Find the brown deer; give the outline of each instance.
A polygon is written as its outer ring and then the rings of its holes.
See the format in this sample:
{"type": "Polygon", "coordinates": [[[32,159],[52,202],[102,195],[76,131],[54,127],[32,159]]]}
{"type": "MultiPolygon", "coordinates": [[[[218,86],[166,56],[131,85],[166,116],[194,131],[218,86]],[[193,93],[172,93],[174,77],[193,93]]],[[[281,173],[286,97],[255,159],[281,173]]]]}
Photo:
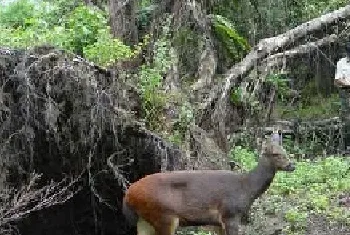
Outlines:
{"type": "Polygon", "coordinates": [[[132,184],[127,190],[123,200],[123,213],[131,224],[137,225],[138,235],[173,235],[178,226],[216,226],[218,234],[234,235],[238,234],[238,225],[247,221],[249,210],[254,200],[267,190],[277,171],[281,170],[286,171],[292,171],[295,169],[294,164],[290,162],[284,149],[277,143],[270,140],[264,144],[262,153],[259,159],[257,167],[251,171],[246,173],[237,173],[227,170],[207,170],[185,171],[176,171],[149,175],[132,184]]]}

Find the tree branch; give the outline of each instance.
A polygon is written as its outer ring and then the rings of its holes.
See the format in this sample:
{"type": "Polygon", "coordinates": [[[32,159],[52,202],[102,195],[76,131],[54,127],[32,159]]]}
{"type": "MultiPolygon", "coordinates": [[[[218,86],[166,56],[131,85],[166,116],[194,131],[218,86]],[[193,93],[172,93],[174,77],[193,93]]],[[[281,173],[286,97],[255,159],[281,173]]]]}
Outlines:
{"type": "MultiPolygon", "coordinates": [[[[238,82],[239,78],[245,77],[249,73],[252,68],[267,58],[267,61],[272,61],[274,54],[277,58],[283,56],[282,49],[290,48],[296,41],[300,41],[302,38],[319,31],[326,27],[329,30],[337,31],[329,26],[337,25],[341,26],[343,21],[350,18],[350,5],[340,8],[340,9],[324,15],[302,24],[284,33],[277,36],[260,40],[260,41],[255,47],[242,61],[235,65],[228,71],[225,79],[222,88],[212,94],[207,100],[203,107],[202,113],[200,115],[201,120],[204,116],[203,114],[209,111],[214,103],[216,103],[212,117],[212,122],[219,123],[226,119],[226,108],[229,96],[229,92],[234,85],[238,82]]],[[[309,43],[301,47],[297,47],[289,52],[289,56],[293,57],[300,53],[304,53],[312,46],[316,46],[318,42],[313,45],[309,43]]],[[[220,127],[221,131],[224,131],[225,127],[220,127]]],[[[332,35],[329,40],[334,39],[332,35]]],[[[326,38],[323,43],[327,42],[326,38]]]]}

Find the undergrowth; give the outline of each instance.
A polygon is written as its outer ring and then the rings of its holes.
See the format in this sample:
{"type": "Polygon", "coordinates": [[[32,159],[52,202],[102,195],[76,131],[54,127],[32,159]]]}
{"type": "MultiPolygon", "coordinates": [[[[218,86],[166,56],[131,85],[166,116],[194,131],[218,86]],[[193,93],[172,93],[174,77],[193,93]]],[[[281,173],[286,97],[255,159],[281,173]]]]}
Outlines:
{"type": "MultiPolygon", "coordinates": [[[[259,210],[262,214],[267,215],[282,216],[283,221],[279,221],[286,223],[283,229],[286,234],[292,234],[305,233],[308,218],[313,215],[318,215],[326,217],[331,222],[345,223],[350,226],[350,211],[344,207],[338,206],[338,196],[346,192],[350,192],[350,183],[349,160],[345,158],[334,156],[330,156],[326,158],[317,158],[313,161],[306,159],[295,161],[296,165],[296,169],[293,173],[281,172],[277,173],[273,182],[264,196],[256,201],[251,211],[252,214],[259,210]]],[[[254,168],[257,163],[256,153],[241,147],[236,147],[232,152],[232,158],[241,165],[243,171],[248,171],[254,168]]],[[[256,226],[253,220],[252,227],[256,226]]],[[[260,215],[257,220],[261,219],[260,215]]]]}
{"type": "Polygon", "coordinates": [[[149,35],[145,35],[144,39],[139,44],[132,46],[127,46],[119,39],[112,36],[110,28],[108,24],[108,14],[97,7],[88,6],[82,1],[76,1],[62,0],[50,3],[43,1],[34,4],[31,0],[20,0],[12,3],[7,6],[0,9],[0,45],[15,48],[25,48],[47,44],[70,51],[84,57],[101,66],[109,66],[118,61],[128,60],[139,54],[143,46],[148,43],[149,35]]]}
{"type": "Polygon", "coordinates": [[[280,104],[276,106],[276,111],[281,119],[299,118],[303,120],[322,119],[327,118],[331,118],[335,116],[339,115],[340,106],[339,95],[337,94],[333,94],[329,97],[324,97],[320,95],[313,97],[312,102],[308,102],[307,104],[300,103],[297,107],[292,108],[288,106],[280,105],[280,104]]]}
{"type": "Polygon", "coordinates": [[[143,116],[145,119],[147,127],[152,130],[157,130],[161,132],[163,126],[165,126],[165,122],[164,118],[163,111],[166,105],[170,98],[170,95],[164,92],[161,88],[163,83],[164,77],[166,73],[171,66],[174,60],[173,53],[170,42],[166,39],[169,36],[170,28],[171,17],[169,17],[164,23],[162,27],[162,33],[160,37],[154,44],[154,61],[151,63],[147,63],[141,66],[141,69],[138,75],[139,80],[138,83],[138,87],[141,94],[142,101],[142,106],[143,116]]]}

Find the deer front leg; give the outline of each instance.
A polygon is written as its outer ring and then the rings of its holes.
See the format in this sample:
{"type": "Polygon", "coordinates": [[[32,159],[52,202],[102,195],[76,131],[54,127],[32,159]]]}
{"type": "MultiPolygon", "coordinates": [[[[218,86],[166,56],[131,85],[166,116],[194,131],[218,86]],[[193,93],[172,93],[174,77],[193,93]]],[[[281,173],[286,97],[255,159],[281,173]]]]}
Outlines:
{"type": "Polygon", "coordinates": [[[174,235],[177,227],[178,227],[179,223],[179,219],[177,218],[169,218],[165,217],[165,218],[160,219],[155,227],[155,235],[174,235]]]}
{"type": "Polygon", "coordinates": [[[239,227],[239,222],[240,218],[238,216],[234,216],[234,217],[225,218],[223,223],[224,225],[225,234],[228,235],[238,235],[239,227]]]}
{"type": "Polygon", "coordinates": [[[150,224],[141,217],[140,216],[137,224],[137,235],[155,235],[155,231],[152,225],[150,224]]]}

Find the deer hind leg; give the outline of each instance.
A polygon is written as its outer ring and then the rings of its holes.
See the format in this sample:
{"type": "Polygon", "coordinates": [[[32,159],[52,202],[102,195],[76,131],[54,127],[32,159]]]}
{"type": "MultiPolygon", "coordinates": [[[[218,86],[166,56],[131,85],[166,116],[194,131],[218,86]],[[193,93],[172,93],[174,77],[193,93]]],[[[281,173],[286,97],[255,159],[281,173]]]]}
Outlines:
{"type": "Polygon", "coordinates": [[[137,235],[155,235],[155,230],[153,226],[146,221],[141,217],[140,216],[137,224],[137,235]]]}

